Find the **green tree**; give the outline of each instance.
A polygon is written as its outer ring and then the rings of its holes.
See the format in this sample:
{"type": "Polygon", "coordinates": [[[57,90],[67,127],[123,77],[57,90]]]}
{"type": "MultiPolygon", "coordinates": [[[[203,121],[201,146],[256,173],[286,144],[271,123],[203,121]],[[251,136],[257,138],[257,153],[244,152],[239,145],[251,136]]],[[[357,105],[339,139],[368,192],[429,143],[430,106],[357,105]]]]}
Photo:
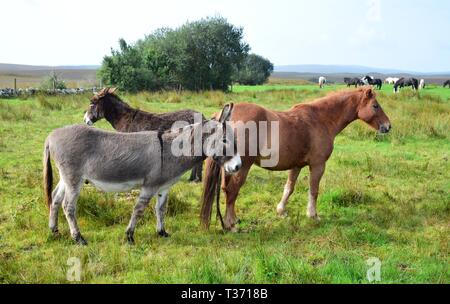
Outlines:
{"type": "Polygon", "coordinates": [[[241,84],[248,85],[260,85],[266,82],[272,73],[274,69],[273,64],[267,59],[261,56],[255,54],[251,54],[246,57],[244,62],[242,66],[236,73],[235,77],[235,81],[241,84]]]}
{"type": "Polygon", "coordinates": [[[128,45],[122,38],[119,42],[119,50],[112,50],[110,56],[105,56],[99,74],[105,84],[117,86],[126,91],[173,89],[184,89],[197,91],[204,90],[220,90],[227,91],[232,82],[234,71],[240,68],[249,51],[249,45],[243,41],[243,29],[234,26],[221,17],[211,17],[188,23],[174,30],[165,28],[158,30],[132,45],[128,45]]]}
{"type": "Polygon", "coordinates": [[[127,44],[124,39],[119,39],[119,50],[111,50],[112,54],[111,56],[105,56],[103,62],[102,66],[99,71],[99,75],[106,84],[117,86],[119,89],[134,92],[142,90],[151,90],[156,89],[155,78],[151,71],[145,67],[143,57],[138,48],[127,44]]]}

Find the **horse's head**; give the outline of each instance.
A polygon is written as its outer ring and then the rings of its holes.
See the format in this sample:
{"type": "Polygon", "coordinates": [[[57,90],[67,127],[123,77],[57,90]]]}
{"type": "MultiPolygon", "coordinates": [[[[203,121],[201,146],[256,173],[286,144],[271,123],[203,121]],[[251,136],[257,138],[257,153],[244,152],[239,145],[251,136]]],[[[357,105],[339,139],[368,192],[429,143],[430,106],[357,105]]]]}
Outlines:
{"type": "Polygon", "coordinates": [[[92,98],[88,109],[84,116],[84,120],[86,124],[91,125],[105,117],[105,109],[109,100],[108,96],[114,95],[115,97],[116,88],[104,88],[92,98]]]}
{"type": "Polygon", "coordinates": [[[362,96],[358,110],[358,118],[362,120],[375,129],[382,133],[387,133],[392,129],[390,121],[388,117],[384,112],[381,106],[378,102],[375,93],[372,88],[367,88],[362,90],[362,96]]]}

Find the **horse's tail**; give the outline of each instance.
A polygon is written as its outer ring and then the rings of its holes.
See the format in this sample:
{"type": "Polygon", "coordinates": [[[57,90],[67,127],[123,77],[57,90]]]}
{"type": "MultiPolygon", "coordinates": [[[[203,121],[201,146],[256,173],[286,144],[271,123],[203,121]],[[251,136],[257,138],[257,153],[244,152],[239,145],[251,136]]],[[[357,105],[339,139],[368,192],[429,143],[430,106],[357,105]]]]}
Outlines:
{"type": "MultiPolygon", "coordinates": [[[[201,224],[203,228],[208,229],[210,225],[213,206],[214,198],[216,198],[217,210],[217,215],[219,218],[223,229],[224,228],[224,224],[222,216],[220,209],[220,193],[222,172],[221,171],[221,166],[216,163],[216,162],[209,158],[205,161],[206,167],[205,172],[205,176],[203,184],[202,205],[200,219],[201,217],[201,224]]],[[[225,105],[220,114],[221,115],[214,115],[216,116],[212,119],[216,119],[225,126],[226,121],[229,121],[235,104],[231,103],[226,105],[225,105]]]]}
{"type": "MultiPolygon", "coordinates": [[[[220,194],[221,180],[221,168],[216,162],[211,159],[207,159],[205,163],[206,167],[205,171],[205,175],[203,184],[202,205],[200,219],[201,217],[201,224],[203,228],[208,229],[210,226],[214,199],[220,194]]],[[[218,212],[221,210],[219,208],[218,212]]]]}
{"type": "Polygon", "coordinates": [[[52,203],[52,194],[53,180],[53,176],[51,162],[50,158],[49,141],[47,140],[45,144],[43,160],[43,180],[44,192],[45,200],[49,209],[52,203]]]}

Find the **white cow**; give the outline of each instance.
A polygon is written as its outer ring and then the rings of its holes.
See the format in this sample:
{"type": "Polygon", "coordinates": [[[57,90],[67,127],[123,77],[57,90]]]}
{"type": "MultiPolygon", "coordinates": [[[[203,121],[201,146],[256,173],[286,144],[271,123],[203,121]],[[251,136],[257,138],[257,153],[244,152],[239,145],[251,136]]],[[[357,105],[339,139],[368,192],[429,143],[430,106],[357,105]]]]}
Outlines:
{"type": "Polygon", "coordinates": [[[319,77],[319,84],[320,88],[323,88],[327,81],[325,77],[321,76],[323,77],[319,77]]]}

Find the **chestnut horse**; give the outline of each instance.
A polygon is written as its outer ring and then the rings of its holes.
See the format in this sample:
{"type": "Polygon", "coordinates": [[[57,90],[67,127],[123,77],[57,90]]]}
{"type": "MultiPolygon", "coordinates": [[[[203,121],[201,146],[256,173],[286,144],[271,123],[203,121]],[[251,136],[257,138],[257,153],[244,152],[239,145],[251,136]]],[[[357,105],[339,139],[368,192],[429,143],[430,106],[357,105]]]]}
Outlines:
{"type": "MultiPolygon", "coordinates": [[[[355,120],[360,119],[381,133],[388,133],[391,129],[391,124],[389,119],[382,109],[372,88],[364,87],[356,90],[336,92],[312,102],[297,105],[285,112],[272,111],[255,104],[243,103],[234,105],[230,120],[235,132],[243,132],[239,128],[248,122],[254,122],[279,123],[279,131],[278,164],[271,168],[264,168],[273,171],[289,171],[288,178],[281,201],[277,208],[278,214],[282,216],[286,215],[286,207],[289,198],[292,194],[301,169],[308,165],[310,170],[310,190],[307,214],[309,218],[319,220],[316,206],[319,190],[319,184],[325,170],[326,163],[332,153],[335,137],[355,120]]],[[[239,152],[242,158],[242,168],[233,176],[223,174],[221,186],[226,198],[226,213],[224,223],[224,229],[230,231],[236,231],[237,218],[235,211],[235,203],[240,189],[245,182],[250,169],[253,164],[260,165],[263,158],[259,150],[256,156],[249,156],[248,133],[244,130],[246,144],[238,146],[239,152]]],[[[212,173],[211,167],[213,162],[207,159],[204,188],[209,189],[220,188],[213,184],[220,179],[212,173]]],[[[202,210],[211,210],[214,195],[204,195],[202,201],[202,210]]],[[[266,138],[257,135],[258,147],[269,144],[272,137],[270,126],[266,138]]],[[[201,212],[202,225],[206,228],[210,226],[211,213],[201,212]]],[[[237,136],[237,141],[242,140],[237,136]]]]}

